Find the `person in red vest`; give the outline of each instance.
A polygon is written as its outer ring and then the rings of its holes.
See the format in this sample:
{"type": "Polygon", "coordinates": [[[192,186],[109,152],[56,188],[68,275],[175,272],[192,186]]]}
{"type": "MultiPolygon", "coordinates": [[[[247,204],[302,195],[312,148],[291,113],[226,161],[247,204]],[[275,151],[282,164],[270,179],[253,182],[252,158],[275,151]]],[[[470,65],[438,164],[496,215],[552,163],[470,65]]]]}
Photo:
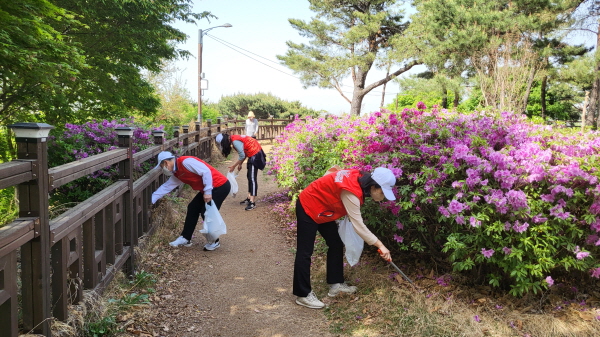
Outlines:
{"type": "MultiPolygon", "coordinates": [[[[167,181],[160,186],[152,195],[152,204],[183,183],[190,185],[194,190],[203,192],[197,194],[188,205],[184,226],[180,236],[174,241],[169,244],[174,247],[180,246],[189,247],[192,245],[191,239],[200,215],[204,220],[204,214],[206,210],[206,203],[213,202],[219,210],[224,200],[230,192],[231,186],[227,178],[213,167],[199,158],[192,156],[185,156],[177,157],[170,152],[164,151],[159,153],[158,158],[158,165],[154,168],[162,168],[164,174],[170,177],[167,181]]],[[[218,238],[214,241],[210,241],[204,246],[204,250],[211,251],[221,246],[218,238]]]]}
{"type": "Polygon", "coordinates": [[[322,235],[328,247],[327,256],[327,282],[330,286],[328,296],[333,297],[341,293],[352,293],[356,292],[356,287],[347,285],[344,280],[343,265],[343,251],[344,245],[339,235],[336,220],[344,216],[348,216],[356,233],[368,244],[376,246],[380,251],[380,255],[387,261],[391,261],[390,252],[384,245],[365,225],[362,218],[360,207],[364,203],[365,197],[369,197],[378,202],[384,199],[396,200],[392,189],[397,179],[389,168],[378,167],[371,173],[361,171],[354,169],[341,169],[336,166],[328,171],[325,175],[309,184],[299,195],[296,205],[297,227],[297,249],[294,268],[293,285],[293,294],[297,296],[296,303],[303,306],[316,309],[324,308],[325,304],[319,300],[312,290],[310,280],[310,269],[315,240],[317,231],[322,235]]]}
{"type": "Polygon", "coordinates": [[[215,139],[223,155],[226,157],[230,154],[232,146],[238,152],[238,160],[228,167],[229,172],[233,172],[236,167],[241,170],[243,162],[248,158],[247,165],[248,195],[246,199],[239,203],[246,205],[245,210],[248,211],[256,208],[255,199],[258,189],[257,178],[258,170],[263,170],[266,164],[266,156],[262,148],[257,140],[249,136],[243,135],[238,135],[218,134],[215,139]]]}

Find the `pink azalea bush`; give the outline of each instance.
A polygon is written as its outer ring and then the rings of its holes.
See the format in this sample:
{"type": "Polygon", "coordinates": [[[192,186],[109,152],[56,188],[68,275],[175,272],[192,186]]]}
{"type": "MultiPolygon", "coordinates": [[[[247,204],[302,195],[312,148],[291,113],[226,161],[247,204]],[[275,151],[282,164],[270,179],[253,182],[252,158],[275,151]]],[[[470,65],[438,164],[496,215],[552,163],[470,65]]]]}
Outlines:
{"type": "Polygon", "coordinates": [[[505,112],[477,112],[470,114],[457,114],[442,110],[421,107],[396,114],[384,110],[364,116],[295,120],[276,141],[271,158],[271,174],[294,195],[333,165],[370,171],[375,167],[384,166],[393,170],[399,182],[395,192],[398,198],[395,202],[366,203],[363,213],[366,221],[383,239],[400,250],[423,252],[445,257],[458,272],[475,268],[494,286],[509,286],[514,296],[548,287],[547,276],[573,269],[589,273],[592,277],[600,278],[600,190],[598,166],[600,134],[595,132],[582,133],[533,124],[521,115],[505,112]]]}
{"type": "MultiPolygon", "coordinates": [[[[133,127],[132,146],[132,152],[136,153],[153,145],[152,130],[134,122],[133,118],[122,119],[109,121],[108,120],[98,121],[94,120],[81,125],[67,123],[64,129],[54,130],[51,134],[48,149],[50,167],[54,167],[118,148],[118,135],[116,131],[118,127],[133,127]]],[[[112,165],[53,190],[51,197],[51,204],[62,204],[82,201],[92,196],[108,186],[118,178],[118,166],[112,165]]],[[[145,169],[138,163],[134,168],[135,172],[140,173],[152,166],[145,162],[145,169]]]]}

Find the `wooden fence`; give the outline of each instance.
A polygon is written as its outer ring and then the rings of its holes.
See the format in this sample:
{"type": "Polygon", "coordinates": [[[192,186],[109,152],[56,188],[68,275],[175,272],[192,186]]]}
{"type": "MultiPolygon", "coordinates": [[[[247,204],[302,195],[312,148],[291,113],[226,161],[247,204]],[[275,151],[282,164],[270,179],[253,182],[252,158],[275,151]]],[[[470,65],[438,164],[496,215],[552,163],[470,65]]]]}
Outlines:
{"type": "MultiPolygon", "coordinates": [[[[137,179],[133,180],[133,166],[157,157],[160,151],[178,148],[180,154],[196,156],[210,162],[214,137],[217,133],[244,134],[245,120],[219,121],[202,128],[197,121],[194,132],[189,132],[189,127],[175,128],[173,139],[165,140],[163,131],[153,131],[154,146],[132,155],[132,128],[117,128],[119,148],[83,159],[48,169],[47,152],[47,136],[52,126],[42,123],[19,123],[8,126],[16,133],[17,160],[0,164],[0,189],[16,186],[19,203],[19,218],[0,228],[0,337],[15,337],[21,333],[33,333],[51,336],[51,319],[66,320],[69,314],[67,305],[79,303],[83,298],[83,290],[94,290],[101,294],[118,270],[122,270],[131,276],[135,270],[135,247],[142,235],[152,235],[156,228],[150,209],[152,192],[166,180],[161,170],[151,170],[137,179]],[[110,186],[52,220],[49,219],[49,194],[51,190],[111,165],[119,165],[119,179],[110,186]]],[[[289,119],[259,119],[259,140],[272,139],[282,132],[289,119]]]]}

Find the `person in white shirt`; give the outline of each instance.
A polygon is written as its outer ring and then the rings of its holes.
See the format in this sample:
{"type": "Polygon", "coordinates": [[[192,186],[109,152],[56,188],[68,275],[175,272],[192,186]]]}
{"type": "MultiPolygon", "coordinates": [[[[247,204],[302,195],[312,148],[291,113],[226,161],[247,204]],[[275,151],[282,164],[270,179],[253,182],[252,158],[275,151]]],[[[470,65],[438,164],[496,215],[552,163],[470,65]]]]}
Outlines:
{"type": "MultiPolygon", "coordinates": [[[[158,158],[158,165],[154,168],[161,168],[164,174],[170,177],[167,181],[160,186],[152,195],[152,204],[154,204],[161,198],[183,183],[190,185],[194,190],[203,192],[197,194],[188,205],[184,226],[180,237],[169,244],[174,247],[181,246],[190,247],[192,244],[191,239],[200,215],[204,220],[204,214],[206,210],[206,203],[214,202],[218,210],[230,191],[231,185],[226,177],[214,168],[199,158],[192,156],[187,156],[177,157],[169,151],[164,151],[159,153],[158,158]]],[[[204,250],[212,251],[221,246],[218,238],[214,241],[210,241],[204,246],[204,250]]]]}
{"type": "Polygon", "coordinates": [[[246,133],[246,135],[255,138],[253,139],[257,139],[258,131],[259,126],[258,121],[255,117],[255,115],[253,111],[249,111],[247,118],[245,127],[246,133]]]}

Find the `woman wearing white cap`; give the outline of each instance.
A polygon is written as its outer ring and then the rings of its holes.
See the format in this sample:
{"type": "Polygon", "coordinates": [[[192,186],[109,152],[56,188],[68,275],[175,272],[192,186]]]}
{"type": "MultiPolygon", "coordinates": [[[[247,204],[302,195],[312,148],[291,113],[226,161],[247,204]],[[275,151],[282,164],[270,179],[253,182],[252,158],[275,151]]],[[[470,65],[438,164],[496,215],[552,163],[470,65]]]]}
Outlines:
{"type": "Polygon", "coordinates": [[[365,225],[359,208],[364,202],[365,197],[370,197],[376,201],[381,201],[385,198],[389,200],[396,200],[392,188],[397,180],[391,170],[381,167],[377,168],[371,173],[350,169],[343,170],[338,167],[333,167],[322,177],[309,184],[300,194],[296,204],[297,226],[297,249],[294,268],[293,287],[293,294],[297,296],[296,303],[311,308],[318,309],[324,307],[324,303],[319,300],[312,290],[310,282],[310,267],[317,230],[321,235],[328,246],[327,257],[327,282],[330,286],[328,296],[333,297],[340,293],[352,293],[356,292],[356,287],[347,285],[344,281],[343,266],[343,249],[344,245],[339,235],[336,220],[344,216],[348,216],[356,232],[367,244],[376,246],[380,251],[381,257],[387,261],[391,261],[390,252],[383,244],[365,225]]]}
{"type": "Polygon", "coordinates": [[[258,130],[259,126],[258,121],[255,117],[255,115],[253,111],[249,111],[246,122],[245,123],[245,127],[246,135],[251,137],[255,139],[257,138],[258,130]]]}
{"type": "MultiPolygon", "coordinates": [[[[171,177],[152,194],[152,204],[183,183],[190,185],[194,190],[203,192],[197,194],[188,205],[184,226],[180,237],[169,244],[174,247],[181,246],[190,247],[192,244],[191,239],[200,215],[204,220],[204,214],[206,210],[206,203],[213,202],[219,210],[224,200],[230,192],[231,186],[227,178],[212,166],[197,157],[191,156],[185,156],[177,157],[170,152],[164,151],[159,153],[158,158],[158,164],[155,168],[162,168],[164,174],[171,177]]],[[[218,238],[214,241],[210,241],[204,246],[204,250],[214,250],[221,246],[218,238]]]]}
{"type": "Polygon", "coordinates": [[[247,158],[248,197],[239,204],[245,204],[245,211],[256,209],[255,200],[258,188],[257,179],[258,170],[263,170],[266,164],[266,156],[262,148],[257,140],[251,137],[244,135],[229,135],[220,133],[215,138],[217,144],[221,151],[223,156],[227,158],[231,151],[232,147],[238,152],[238,160],[228,167],[229,172],[233,172],[237,166],[238,171],[242,169],[242,164],[247,158]]]}

